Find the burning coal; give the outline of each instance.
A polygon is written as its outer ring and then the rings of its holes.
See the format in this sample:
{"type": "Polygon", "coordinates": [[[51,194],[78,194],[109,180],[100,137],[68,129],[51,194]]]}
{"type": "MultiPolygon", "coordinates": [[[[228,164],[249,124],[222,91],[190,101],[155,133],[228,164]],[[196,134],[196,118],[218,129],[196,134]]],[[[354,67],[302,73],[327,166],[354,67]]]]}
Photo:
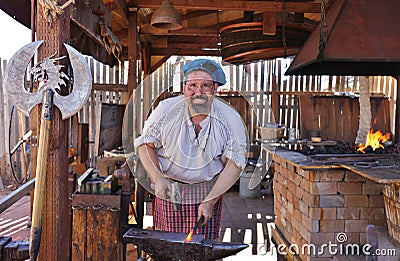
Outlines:
{"type": "Polygon", "coordinates": [[[384,143],[390,139],[390,133],[387,133],[383,135],[381,131],[379,131],[379,130],[375,132],[371,129],[368,134],[367,136],[366,143],[364,144],[359,144],[358,147],[357,151],[364,153],[366,148],[371,147],[373,151],[380,148],[384,149],[383,143],[384,143]]]}

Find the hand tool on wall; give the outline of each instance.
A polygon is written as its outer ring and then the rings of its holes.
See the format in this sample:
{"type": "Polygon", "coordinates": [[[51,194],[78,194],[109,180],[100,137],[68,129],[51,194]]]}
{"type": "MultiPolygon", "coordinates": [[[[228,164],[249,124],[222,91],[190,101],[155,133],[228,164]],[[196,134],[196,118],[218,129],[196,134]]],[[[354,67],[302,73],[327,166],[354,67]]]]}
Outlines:
{"type": "Polygon", "coordinates": [[[51,125],[53,114],[53,105],[57,106],[61,113],[63,120],[68,118],[75,114],[86,102],[91,93],[92,77],[88,66],[84,58],[80,53],[70,46],[64,44],[67,50],[73,71],[73,87],[72,92],[65,96],[60,95],[57,91],[60,90],[61,85],[67,85],[65,80],[69,81],[68,76],[61,71],[63,66],[54,64],[56,61],[65,57],[55,59],[51,57],[46,58],[32,68],[34,78],[39,84],[37,92],[28,92],[25,88],[25,71],[31,59],[43,41],[37,41],[24,46],[13,55],[7,67],[4,80],[4,86],[9,100],[24,114],[28,116],[33,107],[42,102],[42,108],[36,171],[36,179],[33,206],[32,221],[30,239],[30,260],[36,260],[40,246],[42,227],[42,215],[46,177],[49,144],[51,125]]]}

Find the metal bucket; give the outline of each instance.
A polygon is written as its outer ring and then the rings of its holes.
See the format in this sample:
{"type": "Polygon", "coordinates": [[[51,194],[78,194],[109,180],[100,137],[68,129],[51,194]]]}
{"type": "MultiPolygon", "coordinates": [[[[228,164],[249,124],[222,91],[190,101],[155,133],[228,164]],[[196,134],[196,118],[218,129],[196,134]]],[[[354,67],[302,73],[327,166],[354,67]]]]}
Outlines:
{"type": "Polygon", "coordinates": [[[242,198],[260,198],[261,196],[261,184],[259,184],[255,187],[251,189],[249,187],[250,180],[253,174],[254,170],[254,166],[248,165],[250,166],[246,166],[242,173],[240,177],[239,192],[239,197],[242,198]]]}

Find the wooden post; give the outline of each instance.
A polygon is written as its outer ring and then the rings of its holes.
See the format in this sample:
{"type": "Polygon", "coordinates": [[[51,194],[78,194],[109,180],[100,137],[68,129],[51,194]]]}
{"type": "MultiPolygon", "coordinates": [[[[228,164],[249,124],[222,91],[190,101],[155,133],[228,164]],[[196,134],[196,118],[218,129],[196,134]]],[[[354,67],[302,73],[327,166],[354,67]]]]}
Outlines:
{"type": "Polygon", "coordinates": [[[400,114],[400,77],[397,77],[397,95],[396,99],[395,122],[395,143],[396,143],[400,142],[400,118],[399,120],[400,114]]]}
{"type": "MultiPolygon", "coordinates": [[[[6,169],[6,162],[7,156],[6,158],[7,153],[6,144],[6,138],[8,138],[7,132],[6,129],[6,119],[4,102],[5,102],[5,97],[3,94],[3,89],[2,82],[3,80],[2,73],[1,58],[0,61],[0,122],[2,126],[0,129],[1,144],[0,145],[0,170],[2,174],[2,177],[7,176],[8,176],[6,169]]],[[[3,183],[1,177],[0,180],[0,188],[3,189],[3,183]]]]}
{"type": "Polygon", "coordinates": [[[137,88],[137,59],[138,55],[137,44],[137,11],[132,11],[134,12],[129,12],[128,21],[129,19],[128,36],[128,59],[129,63],[128,74],[128,97],[130,97],[135,89],[137,88]]]}
{"type": "MultiPolygon", "coordinates": [[[[56,109],[54,111],[48,155],[48,162],[46,184],[42,222],[43,228],[38,260],[70,260],[70,236],[71,232],[70,223],[70,208],[68,205],[68,157],[67,153],[68,141],[68,134],[67,121],[62,121],[60,110],[56,109]]],[[[55,53],[60,57],[68,54],[63,44],[70,40],[70,7],[66,8],[62,14],[58,15],[56,20],[50,26],[48,17],[44,17],[41,4],[37,4],[37,10],[36,25],[37,30],[36,33],[37,39],[42,39],[46,40],[38,51],[38,61],[51,56],[55,53]]],[[[31,113],[33,128],[33,136],[38,136],[38,129],[40,113],[37,109],[31,113]]],[[[31,161],[36,163],[37,146],[34,150],[31,156],[31,161]]],[[[33,177],[35,175],[36,164],[31,164],[31,171],[33,177]]],[[[67,0],[62,0],[57,3],[60,5],[64,4],[67,0]]],[[[60,61],[66,65],[67,63],[67,58],[60,61]]]]}

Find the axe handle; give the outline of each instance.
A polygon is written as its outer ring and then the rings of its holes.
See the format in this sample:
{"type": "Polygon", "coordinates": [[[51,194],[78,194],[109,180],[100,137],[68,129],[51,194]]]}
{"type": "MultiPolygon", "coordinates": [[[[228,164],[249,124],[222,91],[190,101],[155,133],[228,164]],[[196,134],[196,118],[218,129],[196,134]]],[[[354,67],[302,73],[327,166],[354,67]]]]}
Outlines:
{"type": "MultiPolygon", "coordinates": [[[[36,173],[36,178],[33,203],[32,221],[30,233],[30,244],[29,246],[30,260],[36,260],[39,252],[40,246],[42,227],[42,215],[44,198],[44,194],[46,182],[46,177],[48,157],[48,152],[50,137],[52,106],[52,92],[50,93],[51,99],[50,103],[45,102],[42,109],[42,117],[40,127],[40,131],[37,160],[36,173]],[[50,117],[46,117],[48,112],[50,109],[50,117]]],[[[46,101],[46,95],[45,98],[46,101]]]]}

